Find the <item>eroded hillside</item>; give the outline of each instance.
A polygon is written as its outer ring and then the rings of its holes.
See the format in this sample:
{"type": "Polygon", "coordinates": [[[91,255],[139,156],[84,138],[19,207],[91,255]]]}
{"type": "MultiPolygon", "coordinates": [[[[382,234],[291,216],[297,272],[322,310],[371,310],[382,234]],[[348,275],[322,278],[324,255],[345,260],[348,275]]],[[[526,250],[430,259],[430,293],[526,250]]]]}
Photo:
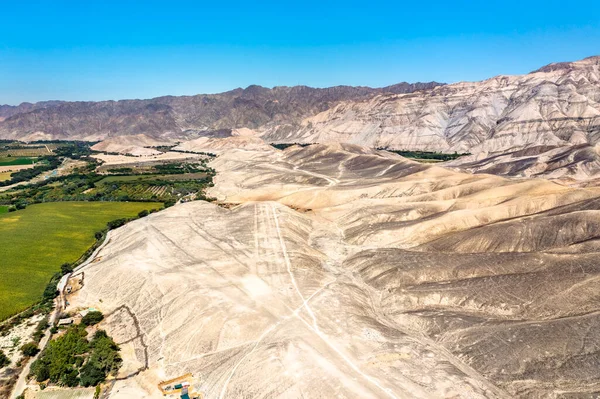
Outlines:
{"type": "Polygon", "coordinates": [[[229,206],[200,202],[181,204],[118,229],[96,259],[85,268],[85,287],[70,299],[71,307],[94,306],[107,314],[106,329],[122,344],[126,371],[112,389],[111,398],[162,397],[157,382],[190,372],[199,377],[199,388],[210,398],[264,397],[451,398],[571,397],[599,392],[600,303],[599,296],[600,189],[571,188],[543,180],[509,180],[498,176],[461,173],[353,145],[314,145],[278,151],[227,150],[211,163],[218,173],[210,194],[229,206]]]}
{"type": "Polygon", "coordinates": [[[436,87],[430,90],[402,95],[382,95],[362,101],[346,101],[303,121],[301,130],[292,132],[281,132],[276,129],[267,130],[262,137],[270,142],[295,142],[320,143],[332,141],[398,149],[469,152],[476,154],[514,150],[532,146],[547,145],[555,146],[599,143],[600,132],[600,57],[591,57],[577,62],[554,64],[526,75],[499,76],[480,82],[463,82],[436,87]]]}

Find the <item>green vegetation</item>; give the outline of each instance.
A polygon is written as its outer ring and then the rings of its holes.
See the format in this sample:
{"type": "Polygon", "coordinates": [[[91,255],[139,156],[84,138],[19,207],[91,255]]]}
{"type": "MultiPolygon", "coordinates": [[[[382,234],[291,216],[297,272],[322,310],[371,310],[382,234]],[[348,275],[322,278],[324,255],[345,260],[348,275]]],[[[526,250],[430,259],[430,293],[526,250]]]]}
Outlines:
{"type": "Polygon", "coordinates": [[[59,146],[56,144],[29,144],[17,142],[0,142],[0,158],[8,156],[15,157],[34,157],[43,156],[51,154],[53,150],[59,146]]]}
{"type": "Polygon", "coordinates": [[[10,364],[10,360],[1,349],[0,351],[0,369],[5,367],[9,365],[10,364]]]}
{"type": "Polygon", "coordinates": [[[37,344],[34,342],[30,342],[21,346],[21,351],[24,356],[31,357],[35,356],[40,351],[37,344]]]}
{"type": "MultiPolygon", "coordinates": [[[[90,143],[76,142],[44,143],[43,149],[53,153],[38,158],[38,162],[34,168],[12,173],[11,180],[0,182],[0,186],[29,181],[29,183],[0,193],[0,259],[5,262],[0,270],[0,321],[34,304],[33,312],[50,310],[57,294],[56,286],[61,276],[70,272],[82,256],[87,256],[104,236],[106,229],[116,228],[137,217],[142,217],[161,208],[173,205],[177,202],[198,199],[211,200],[204,195],[205,188],[210,186],[215,172],[206,165],[207,160],[199,160],[118,168],[111,171],[120,173],[141,172],[143,174],[112,175],[108,176],[97,173],[98,161],[90,157],[90,143]],[[44,172],[58,168],[65,158],[80,159],[85,163],[67,175],[49,174],[38,182],[31,183],[32,178],[44,172]]],[[[4,151],[42,150],[35,147],[12,142],[0,149],[0,154],[4,151]]]]}
{"type": "Polygon", "coordinates": [[[96,241],[95,233],[104,230],[108,222],[116,219],[136,217],[140,211],[159,208],[163,205],[159,203],[113,202],[58,202],[32,205],[23,210],[0,215],[0,257],[2,264],[0,271],[0,321],[30,306],[39,300],[42,293],[46,299],[53,299],[56,293],[56,283],[60,277],[60,272],[44,291],[48,282],[64,263],[75,263],[96,241]]]}
{"type": "Polygon", "coordinates": [[[87,333],[83,325],[72,325],[67,330],[65,334],[56,339],[50,341],[47,347],[36,361],[31,365],[31,373],[39,383],[45,381],[63,386],[74,387],[79,385],[87,387],[97,385],[105,380],[108,375],[116,375],[122,363],[117,344],[102,330],[97,331],[90,342],[87,338],[87,333]]]}
{"type": "MultiPolygon", "coordinates": [[[[78,159],[89,156],[91,153],[89,143],[81,142],[65,142],[53,149],[52,154],[38,157],[36,162],[36,166],[32,168],[19,171],[13,172],[9,180],[0,181],[0,186],[5,186],[27,181],[47,171],[55,169],[61,164],[62,158],[66,157],[74,159],[78,159]]],[[[32,164],[32,158],[18,158],[12,162],[23,159],[28,161],[17,161],[22,163],[2,163],[1,160],[11,160],[10,156],[5,158],[0,158],[0,166],[7,165],[15,165],[32,164]]]]}
{"type": "Polygon", "coordinates": [[[299,143],[281,143],[277,144],[273,143],[270,143],[271,146],[277,149],[282,150],[283,150],[289,147],[296,145],[303,147],[305,147],[313,144],[299,143]]]}
{"type": "Polygon", "coordinates": [[[44,157],[40,157],[36,165],[32,168],[20,170],[12,173],[10,180],[0,181],[0,186],[5,186],[27,181],[39,175],[44,172],[57,168],[61,162],[59,158],[55,156],[46,156],[44,157]]]}
{"type": "Polygon", "coordinates": [[[183,198],[209,200],[203,193],[205,188],[212,184],[213,170],[201,164],[175,164],[171,166],[159,165],[159,169],[166,173],[157,174],[115,175],[106,176],[95,173],[96,163],[89,162],[87,167],[82,168],[67,176],[60,176],[48,178],[41,182],[0,194],[0,205],[14,206],[18,210],[30,204],[37,203],[59,201],[147,201],[169,203],[174,203],[183,198]]]}
{"type": "Polygon", "coordinates": [[[102,321],[104,318],[103,314],[99,311],[90,311],[83,317],[81,321],[83,325],[90,326],[95,325],[102,321]]]}
{"type": "MultiPolygon", "coordinates": [[[[203,195],[203,190],[211,184],[212,176],[203,175],[191,180],[173,180],[169,177],[164,179],[158,179],[159,176],[144,176],[140,179],[136,176],[111,176],[110,179],[119,178],[115,180],[103,180],[108,179],[98,175],[90,174],[88,175],[73,175],[57,179],[54,184],[30,185],[21,189],[18,195],[14,195],[10,192],[0,195],[0,204],[14,206],[18,208],[22,205],[26,206],[33,203],[60,201],[142,201],[161,202],[176,201],[188,195],[193,195],[198,199],[209,199],[203,195]]],[[[179,178],[187,175],[175,175],[179,178]]]]}
{"type": "Polygon", "coordinates": [[[9,166],[26,165],[30,165],[36,162],[36,158],[24,157],[19,157],[15,158],[11,157],[1,157],[0,160],[0,166],[9,166]]]}
{"type": "Polygon", "coordinates": [[[462,156],[470,155],[470,153],[459,153],[455,152],[451,154],[449,153],[444,153],[424,151],[393,150],[385,148],[378,148],[378,150],[384,150],[395,153],[404,157],[413,159],[417,160],[434,161],[447,161],[456,159],[462,156]]]}
{"type": "Polygon", "coordinates": [[[130,182],[156,180],[176,181],[177,180],[203,180],[208,177],[207,173],[188,173],[186,174],[162,175],[118,175],[108,176],[99,181],[98,184],[102,184],[116,182],[130,182]]]}
{"type": "Polygon", "coordinates": [[[48,321],[48,316],[46,316],[40,321],[36,327],[36,329],[32,337],[33,337],[34,343],[39,343],[44,335],[47,329],[50,325],[48,321]]]}

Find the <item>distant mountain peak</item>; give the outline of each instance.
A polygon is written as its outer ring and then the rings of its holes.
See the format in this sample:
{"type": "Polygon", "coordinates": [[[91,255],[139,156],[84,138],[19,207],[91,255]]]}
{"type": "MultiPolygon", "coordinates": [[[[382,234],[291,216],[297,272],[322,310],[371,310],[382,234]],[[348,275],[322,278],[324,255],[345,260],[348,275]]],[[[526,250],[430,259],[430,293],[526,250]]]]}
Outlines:
{"type": "Polygon", "coordinates": [[[561,62],[551,63],[531,72],[532,73],[537,73],[541,72],[546,73],[557,71],[569,71],[580,66],[582,67],[591,63],[594,64],[600,64],[600,55],[593,56],[587,57],[579,61],[569,62],[561,62]]]}

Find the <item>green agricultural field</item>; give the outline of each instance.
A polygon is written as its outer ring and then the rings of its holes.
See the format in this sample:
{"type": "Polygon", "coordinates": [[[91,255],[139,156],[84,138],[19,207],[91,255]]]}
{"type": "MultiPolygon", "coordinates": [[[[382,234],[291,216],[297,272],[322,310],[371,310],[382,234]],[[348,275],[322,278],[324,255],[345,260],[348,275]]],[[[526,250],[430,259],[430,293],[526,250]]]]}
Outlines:
{"type": "Polygon", "coordinates": [[[17,158],[11,157],[0,157],[0,166],[9,166],[24,165],[28,165],[33,164],[36,158],[18,157],[17,158]]]}
{"type": "Polygon", "coordinates": [[[57,202],[30,205],[26,209],[13,212],[0,214],[0,321],[24,309],[40,300],[45,287],[54,273],[60,271],[60,264],[75,262],[95,242],[94,233],[106,227],[107,222],[117,219],[136,216],[140,211],[161,208],[162,203],[116,202],[57,202]]]}

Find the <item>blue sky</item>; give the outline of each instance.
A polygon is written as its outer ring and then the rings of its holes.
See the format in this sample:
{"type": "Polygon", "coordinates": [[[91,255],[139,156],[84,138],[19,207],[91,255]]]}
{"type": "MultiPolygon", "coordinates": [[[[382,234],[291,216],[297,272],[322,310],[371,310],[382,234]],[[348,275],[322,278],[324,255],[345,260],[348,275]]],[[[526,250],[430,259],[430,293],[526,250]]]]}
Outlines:
{"type": "Polygon", "coordinates": [[[494,75],[526,73],[550,62],[575,60],[600,53],[600,1],[447,1],[282,1],[239,2],[169,1],[14,1],[0,0],[0,105],[53,99],[72,100],[102,100],[220,92],[253,84],[267,86],[303,84],[318,87],[346,84],[353,85],[383,86],[403,81],[443,81],[480,80],[494,75]]]}

